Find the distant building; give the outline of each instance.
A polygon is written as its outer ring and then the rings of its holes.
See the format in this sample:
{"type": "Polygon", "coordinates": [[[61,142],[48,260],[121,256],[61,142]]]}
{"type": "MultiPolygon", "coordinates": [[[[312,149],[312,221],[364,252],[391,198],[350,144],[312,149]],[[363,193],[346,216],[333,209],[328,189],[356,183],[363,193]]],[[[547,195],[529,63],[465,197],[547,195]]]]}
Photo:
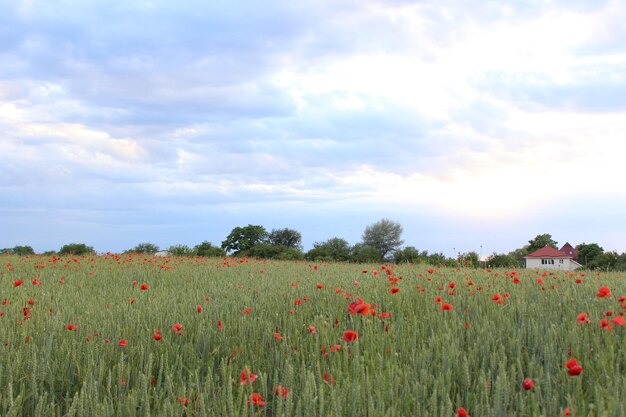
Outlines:
{"type": "MultiPolygon", "coordinates": [[[[552,269],[573,270],[582,267],[582,265],[575,261],[573,255],[556,249],[556,248],[549,246],[544,246],[546,247],[537,250],[529,254],[525,257],[526,268],[552,269]]],[[[568,244],[567,243],[564,247],[568,246],[573,249],[575,254],[575,249],[568,244]]]]}
{"type": "Polygon", "coordinates": [[[575,261],[577,260],[577,256],[578,254],[576,248],[571,245],[567,242],[561,247],[560,252],[564,253],[572,256],[572,257],[575,261]]]}

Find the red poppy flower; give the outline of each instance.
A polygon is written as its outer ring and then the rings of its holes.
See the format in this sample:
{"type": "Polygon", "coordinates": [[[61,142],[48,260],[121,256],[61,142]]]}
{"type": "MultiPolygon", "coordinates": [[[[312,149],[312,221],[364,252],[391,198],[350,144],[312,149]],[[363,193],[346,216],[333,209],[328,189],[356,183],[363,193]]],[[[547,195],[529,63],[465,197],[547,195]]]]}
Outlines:
{"type": "Polygon", "coordinates": [[[297,299],[294,301],[294,305],[299,305],[303,302],[302,301],[301,299],[297,299]]]}
{"type": "Polygon", "coordinates": [[[17,279],[19,280],[14,280],[13,284],[14,288],[19,286],[22,285],[23,281],[22,279],[17,279]]]}
{"type": "Polygon", "coordinates": [[[601,286],[600,288],[599,286],[598,292],[596,295],[596,297],[601,298],[607,298],[611,297],[611,293],[610,289],[606,286],[601,286]]]}
{"type": "Polygon", "coordinates": [[[426,271],[430,274],[432,274],[434,271],[434,269],[432,268],[430,268],[426,271]]]}
{"type": "Polygon", "coordinates": [[[351,343],[358,339],[358,332],[351,330],[346,330],[343,335],[343,338],[346,342],[351,343]]]}
{"type": "Polygon", "coordinates": [[[153,332],[153,339],[156,341],[160,341],[162,340],[162,336],[160,330],[156,329],[153,332]]]}
{"type": "Polygon", "coordinates": [[[335,384],[336,382],[334,378],[331,374],[324,373],[323,376],[324,381],[325,381],[331,384],[335,384]]]}
{"type": "Polygon", "coordinates": [[[275,389],[275,395],[278,396],[282,396],[280,397],[285,398],[288,396],[289,390],[288,388],[281,386],[276,386],[275,389]]]}
{"type": "Polygon", "coordinates": [[[370,306],[370,304],[363,302],[362,298],[357,296],[357,301],[352,302],[348,307],[349,311],[351,315],[357,314],[364,315],[364,316],[369,314],[370,306]]]}
{"type": "Polygon", "coordinates": [[[263,399],[261,395],[261,394],[255,392],[251,394],[250,399],[249,399],[247,404],[249,405],[254,404],[252,405],[262,406],[266,405],[266,403],[263,399]]]}
{"type": "Polygon", "coordinates": [[[614,324],[620,326],[624,326],[626,323],[626,321],[623,316],[616,316],[610,321],[614,324]]]}
{"type": "Polygon", "coordinates": [[[143,282],[140,286],[140,290],[149,290],[150,288],[148,284],[144,283],[143,282]]]}
{"type": "Polygon", "coordinates": [[[246,308],[241,312],[245,315],[247,315],[252,311],[252,307],[248,307],[246,308]]]}
{"type": "Polygon", "coordinates": [[[324,288],[324,285],[320,283],[319,283],[316,285],[317,289],[321,289],[324,288]]]}
{"type": "Polygon", "coordinates": [[[435,298],[435,302],[437,303],[441,303],[443,300],[441,296],[436,296],[435,298]]]}
{"type": "Polygon", "coordinates": [[[308,329],[311,334],[313,334],[317,331],[316,330],[315,326],[311,325],[307,327],[309,328],[308,329]]]}
{"type": "Polygon", "coordinates": [[[222,324],[221,320],[217,320],[217,324],[218,330],[223,331],[223,322],[222,324]]]}
{"type": "Polygon", "coordinates": [[[257,375],[256,374],[252,374],[249,369],[244,369],[241,374],[240,379],[240,384],[242,385],[251,384],[257,379],[257,375]]]}
{"type": "Polygon", "coordinates": [[[182,333],[183,325],[179,323],[177,323],[172,326],[172,330],[176,333],[180,335],[184,334],[182,333]]]}
{"type": "Polygon", "coordinates": [[[188,405],[189,400],[188,397],[184,397],[184,398],[179,396],[177,399],[177,401],[185,407],[189,406],[188,405]]]}
{"type": "Polygon", "coordinates": [[[609,322],[609,321],[605,319],[601,319],[599,323],[599,325],[602,329],[610,331],[611,329],[612,331],[612,327],[609,322]]]}
{"type": "Polygon", "coordinates": [[[71,324],[67,324],[67,330],[70,331],[75,331],[77,328],[77,326],[73,324],[69,323],[71,324]]]}
{"type": "Polygon", "coordinates": [[[391,317],[391,313],[389,312],[383,312],[379,314],[379,318],[382,319],[388,318],[391,317]]]}
{"type": "Polygon", "coordinates": [[[202,313],[203,309],[203,307],[202,306],[198,304],[196,307],[197,313],[202,313]]]}
{"type": "Polygon", "coordinates": [[[274,339],[277,340],[283,340],[283,336],[281,335],[279,334],[281,333],[275,332],[274,335],[274,339]]]}
{"type": "Polygon", "coordinates": [[[338,344],[334,345],[332,345],[330,349],[331,349],[332,353],[333,352],[340,350],[341,350],[342,346],[338,344]]]}
{"type": "Polygon", "coordinates": [[[137,281],[135,280],[133,280],[131,284],[132,284],[133,288],[134,287],[137,285],[137,281]]]}
{"type": "Polygon", "coordinates": [[[527,378],[522,381],[522,387],[526,390],[530,390],[534,387],[534,383],[532,379],[531,378],[527,378]]]}
{"type": "Polygon", "coordinates": [[[468,413],[465,408],[461,407],[459,407],[457,411],[457,417],[470,417],[468,413]]]}
{"type": "Polygon", "coordinates": [[[32,281],[32,285],[37,286],[37,285],[41,285],[41,283],[39,279],[35,277],[32,281]]]}
{"type": "Polygon", "coordinates": [[[391,288],[390,293],[393,294],[397,293],[401,290],[399,288],[395,287],[393,288],[391,288]]]}
{"type": "Polygon", "coordinates": [[[576,358],[572,358],[565,363],[565,367],[569,368],[568,369],[568,374],[571,376],[576,376],[583,372],[583,367],[579,364],[577,359],[576,358]]]}
{"type": "Polygon", "coordinates": [[[588,318],[588,314],[585,312],[581,313],[577,316],[578,323],[582,324],[585,323],[590,323],[590,319],[588,318]]]}
{"type": "Polygon", "coordinates": [[[570,416],[571,414],[571,410],[569,408],[565,408],[564,411],[564,415],[566,416],[570,416]]]}
{"type": "Polygon", "coordinates": [[[123,339],[119,339],[118,344],[118,346],[124,347],[127,346],[128,343],[127,340],[123,339]]]}
{"type": "Polygon", "coordinates": [[[447,303],[442,303],[441,308],[442,311],[449,311],[453,310],[453,306],[451,304],[447,303]]]}

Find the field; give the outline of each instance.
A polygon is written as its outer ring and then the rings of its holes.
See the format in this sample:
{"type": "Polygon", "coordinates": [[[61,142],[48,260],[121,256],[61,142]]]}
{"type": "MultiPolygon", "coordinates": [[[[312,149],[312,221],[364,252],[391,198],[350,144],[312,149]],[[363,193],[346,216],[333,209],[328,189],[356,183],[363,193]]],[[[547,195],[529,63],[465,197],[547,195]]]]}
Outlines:
{"type": "Polygon", "coordinates": [[[622,273],[518,271],[400,265],[368,265],[265,261],[245,259],[170,258],[110,255],[87,257],[1,257],[0,293],[0,416],[427,416],[626,416],[626,329],[622,315],[626,308],[626,279],[622,273]]]}

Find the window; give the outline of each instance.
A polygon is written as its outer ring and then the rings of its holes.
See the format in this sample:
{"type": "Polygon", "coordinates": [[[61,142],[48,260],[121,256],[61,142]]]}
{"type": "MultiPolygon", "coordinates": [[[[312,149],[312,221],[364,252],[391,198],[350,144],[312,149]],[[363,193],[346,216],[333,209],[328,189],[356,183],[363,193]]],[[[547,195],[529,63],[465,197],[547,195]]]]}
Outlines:
{"type": "Polygon", "coordinates": [[[542,265],[554,265],[554,259],[542,259],[541,261],[542,265]]]}

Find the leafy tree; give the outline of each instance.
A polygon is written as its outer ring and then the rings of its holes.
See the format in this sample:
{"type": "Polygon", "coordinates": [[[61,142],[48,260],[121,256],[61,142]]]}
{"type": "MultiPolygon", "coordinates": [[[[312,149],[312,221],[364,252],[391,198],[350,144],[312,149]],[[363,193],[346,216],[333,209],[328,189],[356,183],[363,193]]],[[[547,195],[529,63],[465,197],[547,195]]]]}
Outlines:
{"type": "Polygon", "coordinates": [[[93,248],[83,243],[73,243],[62,246],[58,253],[62,256],[69,255],[84,255],[91,254],[95,252],[93,248]]]}
{"type": "Polygon", "coordinates": [[[342,261],[349,261],[351,254],[351,249],[349,244],[344,238],[334,237],[323,242],[318,242],[314,243],[313,248],[307,252],[306,259],[313,260],[342,261]]]}
{"type": "Polygon", "coordinates": [[[551,246],[556,248],[558,244],[557,241],[553,240],[551,234],[542,234],[538,235],[533,239],[529,240],[529,244],[526,248],[528,254],[533,252],[546,246],[551,246]]]}
{"type": "Polygon", "coordinates": [[[301,245],[302,238],[301,233],[295,230],[287,228],[283,229],[274,229],[269,233],[268,238],[268,242],[273,245],[281,246],[302,250],[302,243],[301,245]]]}
{"type": "Polygon", "coordinates": [[[226,252],[222,248],[215,246],[211,243],[207,241],[203,241],[203,242],[199,244],[194,247],[194,251],[195,255],[199,256],[208,257],[222,257],[226,256],[226,252]]]}
{"type": "Polygon", "coordinates": [[[298,249],[281,245],[275,245],[268,243],[259,243],[243,253],[248,256],[264,259],[298,260],[304,259],[304,254],[298,249]]]}
{"type": "Polygon", "coordinates": [[[156,245],[152,243],[147,242],[145,243],[141,243],[136,246],[127,252],[136,253],[154,254],[159,251],[159,247],[156,245]]]}
{"type": "Polygon", "coordinates": [[[487,261],[487,265],[491,267],[498,268],[502,267],[503,268],[520,267],[521,265],[520,260],[515,256],[514,252],[507,254],[498,254],[494,252],[491,256],[488,257],[487,261]]]}
{"type": "Polygon", "coordinates": [[[178,244],[180,245],[173,245],[168,248],[167,251],[170,255],[175,256],[184,257],[193,256],[194,254],[194,250],[188,246],[186,245],[178,244]]]}
{"type": "Polygon", "coordinates": [[[470,252],[462,254],[460,259],[462,262],[464,266],[472,267],[475,268],[479,266],[479,255],[478,253],[474,251],[470,251],[470,252]]]}
{"type": "Polygon", "coordinates": [[[4,248],[0,249],[0,254],[5,255],[11,255],[13,250],[14,249],[8,248],[4,248]]]}
{"type": "Polygon", "coordinates": [[[235,227],[223,242],[222,241],[221,247],[229,253],[233,252],[235,256],[241,254],[249,250],[256,245],[263,243],[267,240],[268,234],[264,226],[248,224],[250,225],[243,227],[235,227]]]}
{"type": "Polygon", "coordinates": [[[603,252],[602,254],[598,255],[594,258],[594,266],[599,269],[606,270],[616,270],[619,262],[619,256],[617,252],[613,251],[603,252]]]}
{"type": "Polygon", "coordinates": [[[35,253],[32,247],[30,246],[15,246],[10,252],[14,255],[23,256],[34,255],[35,253]]]}
{"type": "Polygon", "coordinates": [[[380,259],[380,252],[374,247],[366,245],[361,243],[357,243],[352,247],[351,254],[351,260],[356,262],[365,263],[378,262],[380,259]]]}
{"type": "Polygon", "coordinates": [[[419,252],[414,246],[408,246],[398,250],[394,254],[394,262],[398,264],[403,263],[410,263],[427,262],[428,258],[428,251],[419,252]]]}
{"type": "Polygon", "coordinates": [[[577,256],[578,262],[589,268],[594,268],[598,266],[595,263],[596,258],[604,253],[604,249],[596,243],[585,244],[584,242],[576,246],[577,256]]]}
{"type": "Polygon", "coordinates": [[[385,260],[387,256],[394,253],[404,242],[401,238],[401,236],[403,229],[399,223],[386,219],[381,219],[381,220],[366,227],[362,237],[363,245],[374,248],[378,254],[379,260],[385,260]]]}

